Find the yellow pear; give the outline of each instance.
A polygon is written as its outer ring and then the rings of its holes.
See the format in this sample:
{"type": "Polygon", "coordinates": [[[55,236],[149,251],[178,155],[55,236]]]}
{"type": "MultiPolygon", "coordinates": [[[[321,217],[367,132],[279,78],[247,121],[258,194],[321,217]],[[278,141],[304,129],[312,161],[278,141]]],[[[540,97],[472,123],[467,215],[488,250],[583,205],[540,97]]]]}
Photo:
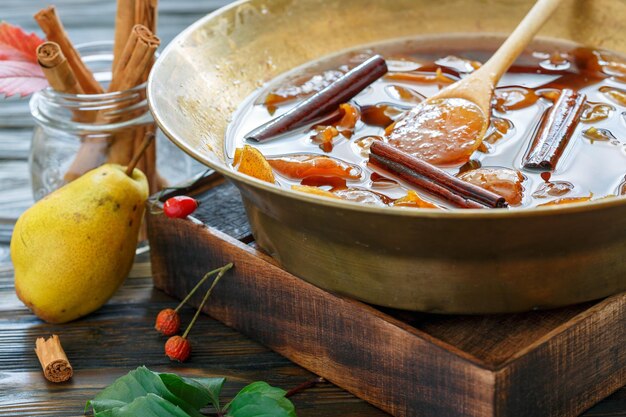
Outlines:
{"type": "Polygon", "coordinates": [[[16,223],[11,242],[11,256],[15,270],[15,286],[18,297],[40,318],[50,323],[64,323],[93,312],[107,302],[124,280],[133,263],[140,226],[148,193],[148,185],[145,175],[136,168],[129,177],[121,165],[106,164],[87,173],[81,177],[50,194],[23,213],[16,223]]]}

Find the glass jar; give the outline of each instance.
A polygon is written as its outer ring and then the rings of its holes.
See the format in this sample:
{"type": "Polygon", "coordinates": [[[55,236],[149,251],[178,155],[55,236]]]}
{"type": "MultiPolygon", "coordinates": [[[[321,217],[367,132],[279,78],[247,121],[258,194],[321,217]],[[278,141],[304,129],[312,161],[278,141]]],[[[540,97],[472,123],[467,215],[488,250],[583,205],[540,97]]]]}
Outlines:
{"type": "MultiPolygon", "coordinates": [[[[146,132],[157,130],[147,104],[145,83],[126,91],[89,95],[63,94],[48,88],[34,94],[30,101],[31,113],[36,122],[33,134],[29,160],[32,188],[35,200],[39,200],[49,193],[97,166],[110,161],[124,164],[125,159],[129,160],[146,132]],[[113,157],[113,148],[118,151],[113,157]],[[119,153],[120,148],[122,152],[121,160],[119,153]]],[[[153,175],[149,177],[152,192],[166,185],[174,185],[189,178],[204,168],[161,135],[157,135],[156,155],[146,152],[146,161],[152,160],[153,167],[139,166],[144,171],[153,171],[153,175]]],[[[78,50],[87,66],[92,70],[97,80],[106,88],[111,79],[111,66],[113,58],[113,42],[98,42],[77,46],[78,50]]]]}

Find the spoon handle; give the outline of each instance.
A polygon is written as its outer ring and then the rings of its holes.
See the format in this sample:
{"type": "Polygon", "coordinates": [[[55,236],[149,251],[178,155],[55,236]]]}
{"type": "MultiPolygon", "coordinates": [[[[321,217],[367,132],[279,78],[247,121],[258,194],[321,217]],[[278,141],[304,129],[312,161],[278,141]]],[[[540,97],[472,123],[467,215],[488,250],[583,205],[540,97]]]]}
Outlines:
{"type": "Polygon", "coordinates": [[[481,69],[486,72],[491,80],[493,85],[496,85],[499,80],[534,37],[539,30],[550,17],[563,0],[538,0],[530,11],[518,25],[513,32],[481,69]]]}

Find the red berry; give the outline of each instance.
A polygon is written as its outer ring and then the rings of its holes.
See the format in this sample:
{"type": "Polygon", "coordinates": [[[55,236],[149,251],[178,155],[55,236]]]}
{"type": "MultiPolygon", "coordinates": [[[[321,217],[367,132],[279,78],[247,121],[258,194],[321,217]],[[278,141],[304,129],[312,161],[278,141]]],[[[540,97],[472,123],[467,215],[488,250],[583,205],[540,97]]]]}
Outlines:
{"type": "Polygon", "coordinates": [[[174,335],[178,333],[180,329],[180,318],[178,314],[174,309],[169,308],[161,310],[157,316],[155,325],[155,329],[161,333],[166,336],[170,336],[174,335]]]}
{"type": "Polygon", "coordinates": [[[191,344],[187,339],[180,336],[171,336],[165,344],[165,353],[169,358],[171,360],[175,360],[181,362],[185,362],[189,358],[191,351],[191,344]]]}
{"type": "Polygon", "coordinates": [[[163,207],[164,213],[167,217],[172,218],[184,218],[191,214],[196,210],[198,206],[198,202],[194,199],[190,197],[186,196],[176,196],[166,200],[163,207]]]}

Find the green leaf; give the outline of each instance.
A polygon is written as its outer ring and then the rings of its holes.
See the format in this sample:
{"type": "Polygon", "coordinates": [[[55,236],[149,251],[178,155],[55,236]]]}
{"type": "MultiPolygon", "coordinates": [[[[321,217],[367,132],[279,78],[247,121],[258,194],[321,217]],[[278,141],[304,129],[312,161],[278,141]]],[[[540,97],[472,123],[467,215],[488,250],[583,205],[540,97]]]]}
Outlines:
{"type": "Polygon", "coordinates": [[[285,396],[286,392],[281,389],[273,387],[264,382],[255,382],[243,388],[237,395],[225,408],[227,411],[227,417],[296,417],[295,408],[291,402],[285,396]]]}
{"type": "Polygon", "coordinates": [[[142,366],[115,381],[87,403],[85,410],[92,406],[95,417],[202,417],[199,410],[210,403],[219,411],[227,412],[226,417],[296,417],[294,405],[285,397],[286,391],[271,386],[264,382],[256,382],[244,387],[230,403],[221,411],[219,405],[219,397],[225,378],[185,378],[174,374],[153,372],[142,366]]]}
{"type": "Polygon", "coordinates": [[[158,373],[159,377],[170,392],[188,403],[198,410],[206,406],[210,402],[216,410],[219,410],[219,396],[226,378],[189,378],[181,377],[175,374],[167,373],[158,373]]]}
{"type": "Polygon", "coordinates": [[[179,407],[153,393],[149,393],[146,395],[135,399],[131,402],[123,407],[115,408],[100,412],[95,414],[94,417],[189,417],[191,416],[179,407]]]}
{"type": "Polygon", "coordinates": [[[142,366],[124,376],[119,378],[101,392],[92,400],[87,403],[87,407],[92,406],[95,413],[118,407],[121,407],[132,402],[135,398],[144,396],[149,393],[154,393],[162,396],[167,394],[167,389],[159,377],[154,374],[153,372],[142,366]]]}
{"type": "Polygon", "coordinates": [[[195,407],[188,403],[185,399],[181,398],[170,392],[157,373],[153,372],[142,366],[124,376],[120,377],[116,381],[101,392],[92,400],[87,403],[86,408],[92,407],[96,416],[106,416],[110,414],[99,414],[106,411],[123,407],[131,403],[137,398],[146,396],[148,394],[154,394],[183,409],[188,416],[195,417],[199,417],[203,416],[199,412],[199,407],[195,407]]]}
{"type": "Polygon", "coordinates": [[[223,385],[226,379],[224,378],[190,378],[193,380],[204,386],[210,396],[210,401],[216,410],[219,410],[219,405],[220,403],[219,398],[221,391],[223,385]]]}

